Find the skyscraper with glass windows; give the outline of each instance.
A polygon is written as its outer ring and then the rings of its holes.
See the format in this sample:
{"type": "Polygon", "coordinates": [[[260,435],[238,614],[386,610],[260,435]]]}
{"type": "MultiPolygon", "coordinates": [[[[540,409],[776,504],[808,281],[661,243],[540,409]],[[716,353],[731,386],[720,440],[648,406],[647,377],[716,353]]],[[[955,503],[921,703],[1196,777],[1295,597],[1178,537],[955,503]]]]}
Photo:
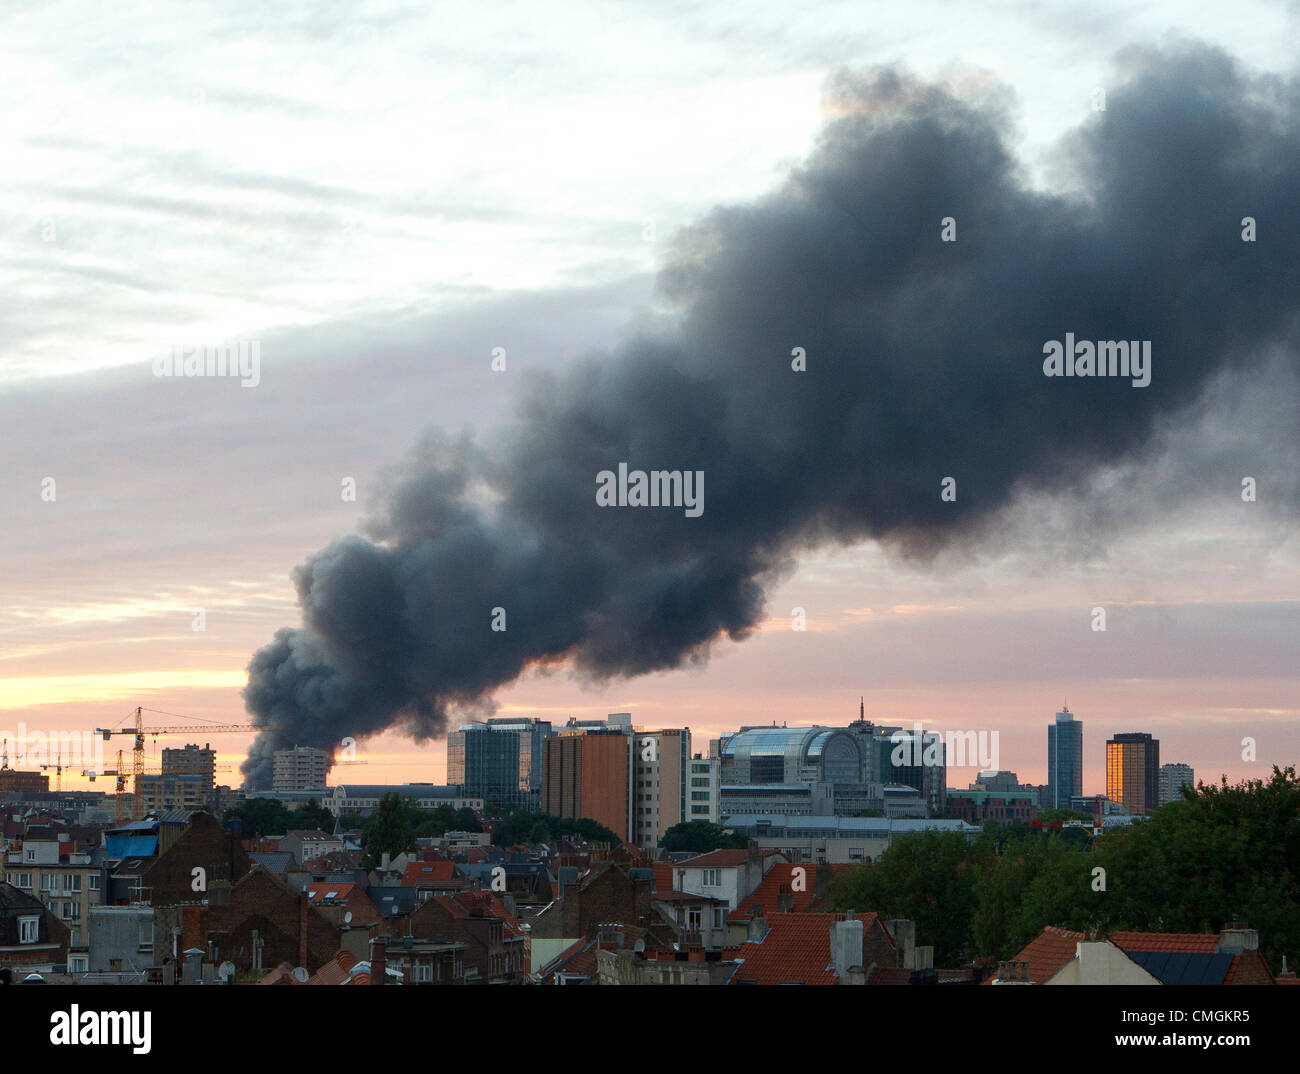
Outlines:
{"type": "Polygon", "coordinates": [[[1049,808],[1064,809],[1070,808],[1071,797],[1082,793],[1083,744],[1082,739],[1082,723],[1076,719],[1066,705],[1055,716],[1055,722],[1048,727],[1048,792],[1049,808]]]}
{"type": "Polygon", "coordinates": [[[447,784],[462,786],[464,795],[507,807],[514,805],[536,810],[542,786],[542,743],[553,733],[550,722],[534,719],[497,718],[481,723],[465,724],[447,736],[447,784]]]}

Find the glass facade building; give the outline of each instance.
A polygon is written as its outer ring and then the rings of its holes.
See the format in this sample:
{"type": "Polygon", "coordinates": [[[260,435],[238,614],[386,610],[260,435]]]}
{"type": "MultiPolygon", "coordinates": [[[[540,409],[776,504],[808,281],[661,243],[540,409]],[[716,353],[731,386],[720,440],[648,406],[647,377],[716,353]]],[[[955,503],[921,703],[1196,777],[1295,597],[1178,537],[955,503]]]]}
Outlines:
{"type": "Polygon", "coordinates": [[[1114,736],[1106,742],[1107,795],[1112,801],[1125,805],[1131,814],[1151,814],[1160,804],[1160,777],[1159,742],[1148,733],[1123,733],[1114,736]]]}
{"type": "Polygon", "coordinates": [[[464,794],[507,807],[537,808],[542,785],[542,743],[553,733],[549,721],[530,719],[491,719],[482,724],[465,724],[449,735],[447,745],[447,783],[463,787],[464,794]]]}
{"type": "Polygon", "coordinates": [[[1048,746],[1048,808],[1069,809],[1071,797],[1082,794],[1083,747],[1082,722],[1077,720],[1067,707],[1055,714],[1055,724],[1049,725],[1048,746]]]}

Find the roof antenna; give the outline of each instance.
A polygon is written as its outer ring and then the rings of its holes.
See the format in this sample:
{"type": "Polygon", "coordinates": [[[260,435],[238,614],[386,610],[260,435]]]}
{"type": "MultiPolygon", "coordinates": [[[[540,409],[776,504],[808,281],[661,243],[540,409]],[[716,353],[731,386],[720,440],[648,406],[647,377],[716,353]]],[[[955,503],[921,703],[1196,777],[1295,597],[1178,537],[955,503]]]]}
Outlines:
{"type": "Polygon", "coordinates": [[[860,713],[859,717],[860,721],[865,721],[865,715],[864,696],[860,696],[860,713]]]}

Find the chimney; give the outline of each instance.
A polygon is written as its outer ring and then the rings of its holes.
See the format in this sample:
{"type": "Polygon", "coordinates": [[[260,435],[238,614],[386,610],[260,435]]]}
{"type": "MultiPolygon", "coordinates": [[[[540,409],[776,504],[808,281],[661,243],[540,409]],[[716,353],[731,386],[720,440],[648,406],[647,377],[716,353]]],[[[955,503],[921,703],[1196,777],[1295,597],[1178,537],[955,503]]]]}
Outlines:
{"type": "Polygon", "coordinates": [[[1076,950],[1079,966],[1079,983],[1085,985],[1110,985],[1109,960],[1110,942],[1102,940],[1089,940],[1078,943],[1076,950]]]}
{"type": "Polygon", "coordinates": [[[915,960],[915,922],[908,919],[890,919],[884,923],[893,941],[898,957],[898,968],[916,969],[915,960]]]}
{"type": "Polygon", "coordinates": [[[1218,952],[1235,954],[1249,950],[1257,950],[1259,945],[1257,930],[1248,928],[1242,922],[1229,922],[1220,933],[1218,952]]]}
{"type": "Polygon", "coordinates": [[[863,966],[863,924],[861,920],[848,919],[834,922],[829,925],[831,965],[841,984],[865,983],[865,972],[863,966]]]}
{"type": "Polygon", "coordinates": [[[927,946],[915,947],[913,951],[913,958],[914,964],[911,968],[918,971],[923,970],[929,970],[934,968],[934,947],[928,944],[927,946]]]}
{"type": "Polygon", "coordinates": [[[384,985],[386,981],[386,949],[388,937],[386,935],[373,938],[370,945],[370,969],[372,985],[384,985]]]}
{"type": "Polygon", "coordinates": [[[299,894],[298,965],[306,968],[307,962],[307,942],[309,899],[309,894],[305,890],[299,894]]]}
{"type": "Polygon", "coordinates": [[[834,879],[834,871],[829,863],[819,862],[816,867],[814,875],[814,901],[820,901],[825,898],[834,879]]]}

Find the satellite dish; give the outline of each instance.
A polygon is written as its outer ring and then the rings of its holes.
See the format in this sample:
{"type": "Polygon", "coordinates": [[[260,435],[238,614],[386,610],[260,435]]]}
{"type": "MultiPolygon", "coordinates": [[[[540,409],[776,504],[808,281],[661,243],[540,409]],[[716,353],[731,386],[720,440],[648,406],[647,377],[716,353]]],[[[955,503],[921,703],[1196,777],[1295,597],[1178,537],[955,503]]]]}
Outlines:
{"type": "Polygon", "coordinates": [[[344,915],[343,920],[345,924],[350,924],[352,920],[353,916],[352,911],[347,911],[344,915]]]}
{"type": "Polygon", "coordinates": [[[305,983],[309,980],[309,975],[306,969],[302,967],[296,967],[292,972],[293,978],[300,983],[305,983]]]}

